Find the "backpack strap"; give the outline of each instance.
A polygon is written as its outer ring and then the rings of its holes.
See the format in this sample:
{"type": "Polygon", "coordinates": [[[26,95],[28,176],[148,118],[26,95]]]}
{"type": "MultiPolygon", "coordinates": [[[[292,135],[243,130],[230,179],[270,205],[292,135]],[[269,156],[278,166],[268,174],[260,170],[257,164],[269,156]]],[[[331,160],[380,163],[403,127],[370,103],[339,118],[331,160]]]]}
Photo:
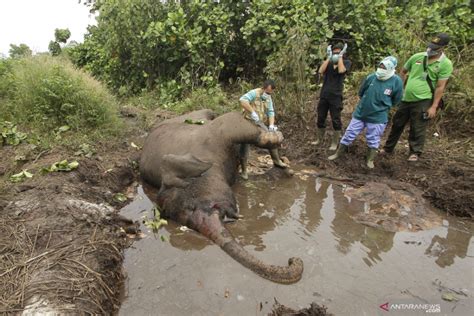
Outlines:
{"type": "Polygon", "coordinates": [[[434,96],[435,90],[432,82],[430,78],[429,77],[428,69],[427,64],[427,56],[425,56],[423,60],[423,64],[424,72],[426,75],[426,79],[434,99],[434,96]]]}

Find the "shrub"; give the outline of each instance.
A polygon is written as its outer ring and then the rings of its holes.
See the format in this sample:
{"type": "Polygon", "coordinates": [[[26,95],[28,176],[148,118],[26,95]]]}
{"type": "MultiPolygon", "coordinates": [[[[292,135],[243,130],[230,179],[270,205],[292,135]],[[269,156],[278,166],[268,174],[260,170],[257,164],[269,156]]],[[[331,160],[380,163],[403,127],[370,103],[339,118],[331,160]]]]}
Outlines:
{"type": "Polygon", "coordinates": [[[196,110],[203,109],[210,109],[220,114],[234,110],[239,109],[238,98],[229,99],[228,95],[225,94],[220,87],[216,87],[208,88],[197,88],[189,93],[189,95],[182,100],[173,104],[170,109],[179,113],[183,113],[196,110]]]}
{"type": "Polygon", "coordinates": [[[0,96],[4,100],[0,104],[0,120],[4,120],[19,123],[28,123],[28,126],[39,131],[50,131],[66,125],[73,131],[85,131],[100,128],[102,133],[114,132],[118,130],[119,122],[116,113],[116,104],[114,99],[102,85],[85,73],[74,68],[71,63],[63,59],[46,56],[38,56],[24,59],[5,61],[9,66],[0,66],[0,96]]]}

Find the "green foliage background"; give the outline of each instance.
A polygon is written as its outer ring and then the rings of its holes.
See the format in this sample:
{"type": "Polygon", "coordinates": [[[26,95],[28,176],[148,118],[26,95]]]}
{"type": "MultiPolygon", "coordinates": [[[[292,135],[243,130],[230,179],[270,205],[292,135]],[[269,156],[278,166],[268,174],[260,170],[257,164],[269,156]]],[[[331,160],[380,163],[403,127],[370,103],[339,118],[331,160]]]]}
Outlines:
{"type": "Polygon", "coordinates": [[[309,69],[314,69],[323,59],[326,45],[332,41],[345,40],[349,45],[349,54],[356,67],[372,66],[384,56],[391,54],[403,60],[413,53],[424,50],[426,41],[440,30],[451,34],[450,55],[456,54],[472,41],[474,33],[471,27],[472,14],[469,0],[428,1],[424,0],[399,0],[315,1],[311,0],[209,1],[173,1],[161,2],[150,0],[97,0],[93,8],[99,11],[97,26],[90,27],[84,44],[77,47],[74,58],[76,64],[89,70],[97,77],[104,80],[115,90],[124,93],[136,93],[145,88],[150,89],[170,80],[174,80],[185,88],[214,85],[218,80],[241,77],[252,79],[261,75],[265,66],[288,48],[291,36],[298,36],[306,41],[303,53],[307,54],[309,69]]]}

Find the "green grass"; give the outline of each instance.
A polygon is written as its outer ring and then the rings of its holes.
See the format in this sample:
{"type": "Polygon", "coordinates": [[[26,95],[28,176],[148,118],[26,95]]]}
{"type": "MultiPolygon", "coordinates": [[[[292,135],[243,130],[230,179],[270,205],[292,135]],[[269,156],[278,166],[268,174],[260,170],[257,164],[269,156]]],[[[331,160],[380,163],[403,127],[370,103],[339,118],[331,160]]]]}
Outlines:
{"type": "Polygon", "coordinates": [[[8,121],[13,122],[31,135],[35,135],[46,143],[64,140],[70,137],[73,142],[80,142],[118,135],[122,128],[122,123],[117,114],[117,103],[115,99],[103,85],[84,72],[77,69],[66,59],[47,56],[37,56],[16,60],[6,60],[0,61],[0,121],[8,121]],[[59,129],[64,126],[69,126],[69,131],[63,133],[59,129]]]}

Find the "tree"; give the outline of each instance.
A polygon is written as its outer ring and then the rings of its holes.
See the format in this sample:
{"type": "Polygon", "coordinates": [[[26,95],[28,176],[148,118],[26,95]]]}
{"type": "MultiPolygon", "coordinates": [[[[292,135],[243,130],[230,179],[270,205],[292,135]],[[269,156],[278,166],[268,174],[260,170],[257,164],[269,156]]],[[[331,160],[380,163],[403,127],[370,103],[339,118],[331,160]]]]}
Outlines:
{"type": "Polygon", "coordinates": [[[69,38],[70,38],[71,34],[70,30],[66,28],[67,29],[55,29],[55,40],[50,42],[48,46],[48,49],[52,56],[57,56],[61,54],[62,49],[60,43],[64,43],[65,44],[69,38]]]}
{"type": "Polygon", "coordinates": [[[66,43],[67,41],[71,35],[71,34],[70,30],[66,28],[67,29],[55,29],[55,38],[56,42],[61,43],[66,43]]]}
{"type": "Polygon", "coordinates": [[[61,48],[59,43],[55,41],[50,41],[49,46],[48,44],[48,49],[52,56],[56,56],[60,55],[61,51],[61,48]]]}
{"type": "Polygon", "coordinates": [[[10,47],[9,54],[11,58],[18,58],[27,57],[32,55],[32,50],[30,49],[28,45],[24,44],[14,45],[16,44],[10,44],[10,47]]]}

